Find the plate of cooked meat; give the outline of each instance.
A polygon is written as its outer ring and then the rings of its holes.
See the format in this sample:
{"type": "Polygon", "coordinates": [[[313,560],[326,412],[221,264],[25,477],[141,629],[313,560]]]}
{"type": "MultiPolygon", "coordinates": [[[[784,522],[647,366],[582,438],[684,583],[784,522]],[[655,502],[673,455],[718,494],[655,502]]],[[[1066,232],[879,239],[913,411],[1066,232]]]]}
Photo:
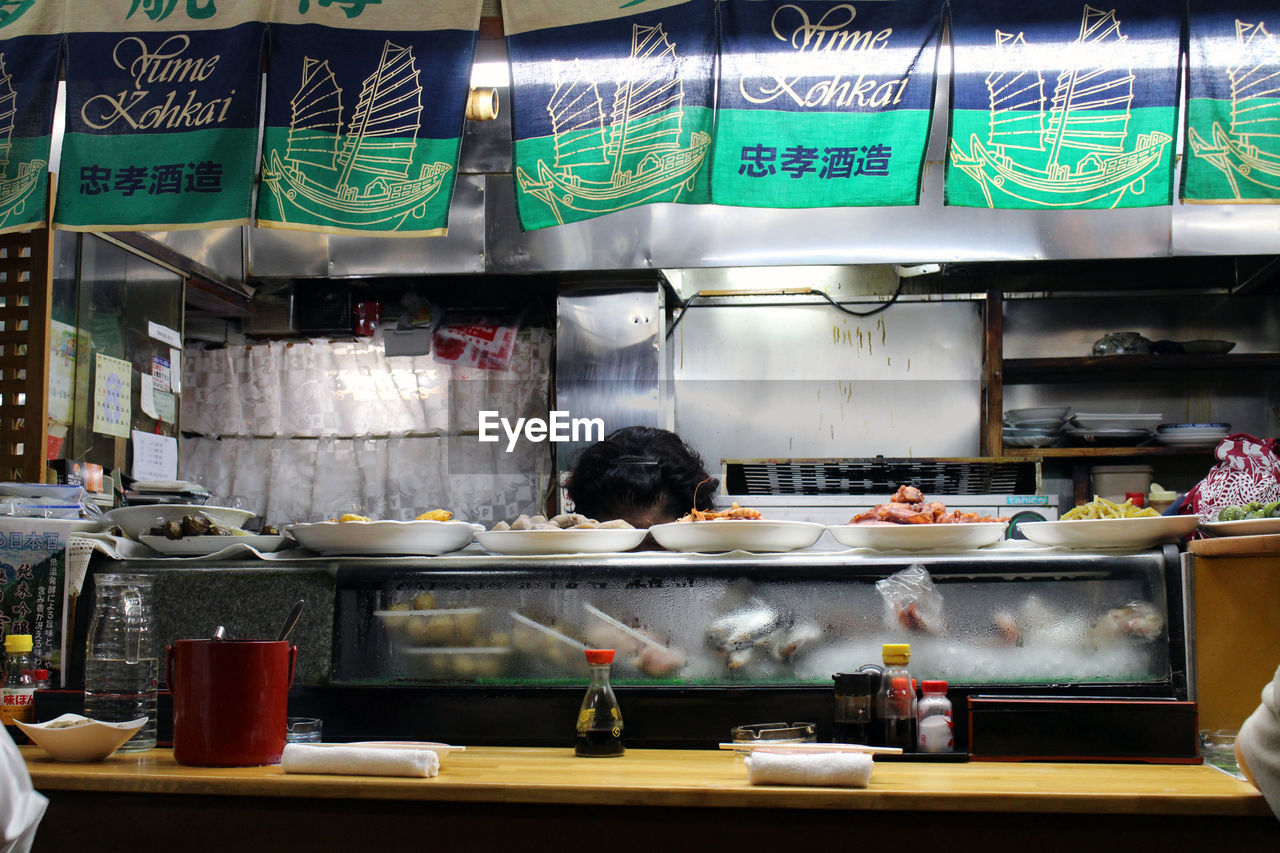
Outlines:
{"type": "Polygon", "coordinates": [[[920,489],[904,485],[897,490],[888,503],[880,504],[852,517],[848,524],[828,526],[833,537],[846,546],[886,550],[971,549],[991,545],[1004,538],[1008,524],[1008,519],[949,509],[940,502],[926,501],[920,489]]]}

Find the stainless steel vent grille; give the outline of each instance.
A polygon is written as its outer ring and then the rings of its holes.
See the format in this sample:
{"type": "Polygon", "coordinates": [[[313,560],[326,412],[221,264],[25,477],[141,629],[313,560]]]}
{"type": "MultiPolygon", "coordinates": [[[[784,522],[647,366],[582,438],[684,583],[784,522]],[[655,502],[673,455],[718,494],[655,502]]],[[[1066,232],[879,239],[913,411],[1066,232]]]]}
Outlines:
{"type": "Polygon", "coordinates": [[[891,493],[904,484],[914,485],[927,495],[1032,494],[1037,492],[1037,474],[1035,461],[1004,459],[909,459],[876,457],[867,459],[778,459],[722,460],[726,493],[737,495],[858,495],[891,493]]]}

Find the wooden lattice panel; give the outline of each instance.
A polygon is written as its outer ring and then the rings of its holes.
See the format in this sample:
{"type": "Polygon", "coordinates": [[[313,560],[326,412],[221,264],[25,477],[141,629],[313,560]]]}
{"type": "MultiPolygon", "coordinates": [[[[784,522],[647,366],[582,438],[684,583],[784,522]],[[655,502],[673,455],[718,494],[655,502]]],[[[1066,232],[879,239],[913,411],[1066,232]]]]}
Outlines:
{"type": "Polygon", "coordinates": [[[49,356],[50,252],[51,235],[46,228],[38,231],[0,234],[0,480],[32,482],[43,482],[48,409],[47,396],[49,356]]]}

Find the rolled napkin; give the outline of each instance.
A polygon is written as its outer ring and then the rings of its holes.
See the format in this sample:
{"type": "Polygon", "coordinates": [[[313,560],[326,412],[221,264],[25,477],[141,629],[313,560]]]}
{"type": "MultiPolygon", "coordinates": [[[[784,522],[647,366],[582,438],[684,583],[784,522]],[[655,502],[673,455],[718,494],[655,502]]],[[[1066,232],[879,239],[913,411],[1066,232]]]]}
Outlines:
{"type": "Polygon", "coordinates": [[[321,744],[290,743],[285,746],[281,761],[281,768],[286,773],[298,773],[377,776],[431,777],[438,775],[440,763],[438,753],[427,749],[390,749],[321,744]]]}
{"type": "Polygon", "coordinates": [[[873,756],[865,753],[841,752],[817,753],[770,753],[757,750],[745,759],[749,783],[754,784],[776,784],[822,786],[867,787],[873,768],[873,756]]]}

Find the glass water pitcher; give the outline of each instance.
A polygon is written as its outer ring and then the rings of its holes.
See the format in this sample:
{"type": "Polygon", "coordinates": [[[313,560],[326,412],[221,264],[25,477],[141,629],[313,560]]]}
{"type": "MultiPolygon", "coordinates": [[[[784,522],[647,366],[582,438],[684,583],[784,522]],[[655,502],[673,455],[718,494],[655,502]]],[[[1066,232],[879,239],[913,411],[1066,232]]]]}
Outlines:
{"type": "Polygon", "coordinates": [[[158,664],[153,637],[152,610],[152,578],[143,575],[131,574],[95,575],[95,604],[88,631],[85,667],[85,715],[92,719],[110,722],[124,722],[146,717],[147,721],[120,749],[125,750],[145,750],[155,746],[158,664]]]}

